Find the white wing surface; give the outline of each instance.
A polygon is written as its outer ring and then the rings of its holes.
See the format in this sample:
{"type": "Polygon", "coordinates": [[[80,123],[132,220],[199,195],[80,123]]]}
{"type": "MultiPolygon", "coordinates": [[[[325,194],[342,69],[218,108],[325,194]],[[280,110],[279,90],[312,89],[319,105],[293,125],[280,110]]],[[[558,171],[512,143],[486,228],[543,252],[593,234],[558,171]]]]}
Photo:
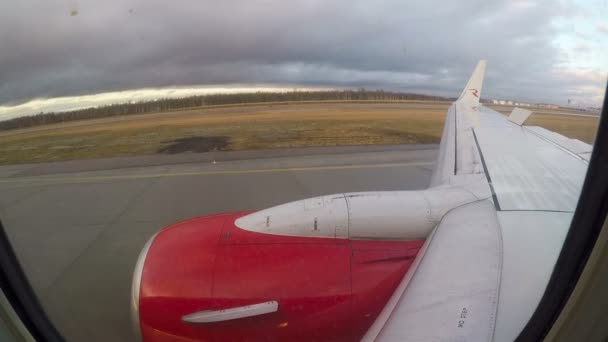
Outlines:
{"type": "Polygon", "coordinates": [[[432,188],[458,187],[471,192],[479,201],[460,206],[447,213],[431,233],[423,249],[382,312],[363,339],[369,341],[511,341],[515,339],[533,313],[545,289],[560,250],[579,196],[592,146],[539,127],[519,126],[528,118],[526,113],[517,113],[511,119],[480,104],[479,100],[486,63],[481,60],[458,100],[448,109],[437,165],[430,184],[432,188]]]}

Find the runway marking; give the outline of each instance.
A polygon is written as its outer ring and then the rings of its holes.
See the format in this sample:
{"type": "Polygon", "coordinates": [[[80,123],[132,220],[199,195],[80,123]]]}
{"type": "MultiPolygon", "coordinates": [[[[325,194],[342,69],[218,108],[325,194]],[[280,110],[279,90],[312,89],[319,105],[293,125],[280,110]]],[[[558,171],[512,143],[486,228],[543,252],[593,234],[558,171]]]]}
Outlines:
{"type": "Polygon", "coordinates": [[[0,184],[21,183],[32,184],[49,183],[54,184],[71,183],[94,182],[116,180],[143,179],[154,178],[194,176],[213,175],[259,174],[266,173],[293,172],[322,171],[329,170],[366,169],[412,166],[424,166],[433,165],[435,162],[406,162],[402,163],[392,163],[364,165],[351,165],[312,167],[277,168],[261,169],[237,170],[200,171],[186,172],[175,172],[146,174],[124,175],[77,177],[57,177],[47,176],[7,179],[0,180],[0,184]]]}

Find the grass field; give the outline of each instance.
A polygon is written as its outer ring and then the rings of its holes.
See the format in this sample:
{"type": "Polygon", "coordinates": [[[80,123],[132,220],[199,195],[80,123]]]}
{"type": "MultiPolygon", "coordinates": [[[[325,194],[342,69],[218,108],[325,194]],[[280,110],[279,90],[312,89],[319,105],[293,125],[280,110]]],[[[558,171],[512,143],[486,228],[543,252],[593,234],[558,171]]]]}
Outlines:
{"type": "MultiPolygon", "coordinates": [[[[326,105],[270,106],[221,110],[217,111],[201,110],[129,117],[118,119],[75,123],[11,134],[0,135],[0,164],[8,164],[94,158],[191,151],[202,152],[215,149],[226,150],[244,150],[317,146],[432,143],[439,143],[447,105],[437,104],[422,108],[401,108],[395,105],[326,105]]],[[[592,142],[597,124],[597,118],[563,116],[539,114],[530,119],[530,124],[538,125],[587,142],[592,142]]]]}

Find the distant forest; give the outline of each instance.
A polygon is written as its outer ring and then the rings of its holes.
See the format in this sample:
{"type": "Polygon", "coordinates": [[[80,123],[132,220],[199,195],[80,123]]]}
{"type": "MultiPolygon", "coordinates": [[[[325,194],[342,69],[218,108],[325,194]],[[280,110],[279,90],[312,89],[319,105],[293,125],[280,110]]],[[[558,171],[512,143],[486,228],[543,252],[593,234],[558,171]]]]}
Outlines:
{"type": "Polygon", "coordinates": [[[6,130],[24,128],[71,121],[138,114],[154,113],[217,105],[241,104],[271,102],[323,101],[389,101],[412,100],[432,100],[437,101],[454,99],[435,96],[393,92],[378,90],[371,91],[363,89],[357,90],[321,91],[264,92],[231,94],[220,94],[196,96],[173,99],[161,99],[135,103],[115,104],[63,112],[55,112],[43,113],[15,118],[0,122],[0,130],[6,130]]]}

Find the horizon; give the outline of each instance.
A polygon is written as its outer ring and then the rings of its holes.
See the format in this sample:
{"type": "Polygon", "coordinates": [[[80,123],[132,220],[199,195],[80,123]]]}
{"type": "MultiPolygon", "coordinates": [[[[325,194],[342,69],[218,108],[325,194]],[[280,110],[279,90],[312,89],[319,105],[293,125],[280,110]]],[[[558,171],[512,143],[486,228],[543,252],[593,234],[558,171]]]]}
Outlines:
{"type": "MultiPolygon", "coordinates": [[[[148,102],[167,99],[177,99],[195,96],[230,94],[241,94],[263,92],[276,93],[298,91],[308,92],[313,91],[356,91],[363,89],[370,91],[381,91],[424,96],[434,96],[446,98],[455,98],[459,94],[438,94],[419,92],[408,92],[396,90],[375,88],[319,87],[311,87],[292,85],[269,85],[259,86],[239,84],[235,85],[207,86],[178,86],[158,88],[146,88],[107,92],[74,96],[66,96],[50,98],[36,98],[16,104],[8,105],[0,105],[0,121],[5,121],[16,118],[26,116],[67,112],[83,109],[126,104],[148,102]]],[[[482,93],[481,98],[486,101],[499,100],[538,105],[560,105],[555,103],[536,101],[526,101],[510,98],[489,98],[482,93]]],[[[591,106],[586,106],[581,108],[587,108],[591,106]]]]}

